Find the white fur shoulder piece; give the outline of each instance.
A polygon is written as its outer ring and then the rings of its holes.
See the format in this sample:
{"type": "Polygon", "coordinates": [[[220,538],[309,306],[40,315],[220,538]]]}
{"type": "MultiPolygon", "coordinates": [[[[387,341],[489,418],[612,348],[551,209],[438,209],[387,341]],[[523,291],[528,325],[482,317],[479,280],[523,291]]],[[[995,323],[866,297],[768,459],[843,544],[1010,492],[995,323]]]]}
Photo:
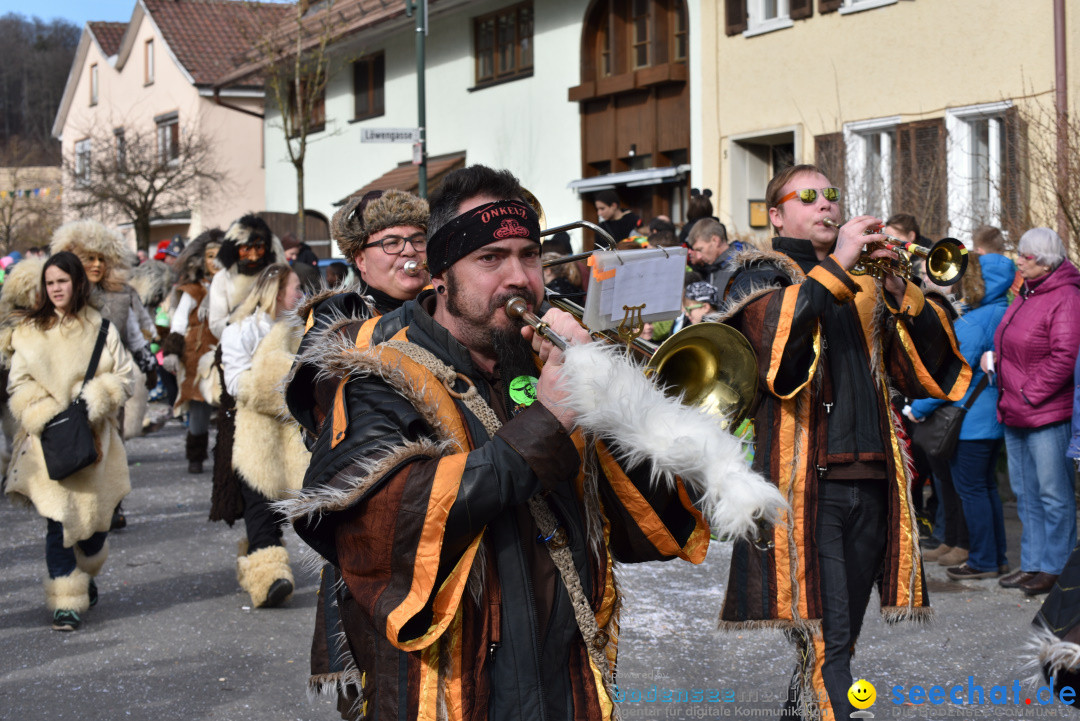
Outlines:
{"type": "Polygon", "coordinates": [[[663,482],[673,487],[676,476],[681,477],[691,494],[701,497],[700,502],[715,534],[753,538],[759,520],[775,522],[788,507],[777,488],[747,466],[744,443],[721,427],[716,417],[670,398],[645,377],[640,367],[626,357],[622,347],[597,342],[572,346],[566,353],[561,382],[568,393],[567,405],[577,414],[577,425],[605,440],[620,462],[630,467],[651,461],[654,483],[663,482]]]}

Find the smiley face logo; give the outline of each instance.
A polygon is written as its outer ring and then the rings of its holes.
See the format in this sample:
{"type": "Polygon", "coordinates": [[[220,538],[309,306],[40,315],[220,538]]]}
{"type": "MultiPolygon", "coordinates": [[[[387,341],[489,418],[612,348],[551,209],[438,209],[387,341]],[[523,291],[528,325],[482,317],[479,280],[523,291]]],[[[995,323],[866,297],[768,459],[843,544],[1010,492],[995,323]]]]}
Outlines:
{"type": "Polygon", "coordinates": [[[864,679],[860,679],[852,684],[848,691],[848,698],[853,707],[860,709],[866,709],[873,705],[876,699],[876,689],[871,683],[864,679]]]}

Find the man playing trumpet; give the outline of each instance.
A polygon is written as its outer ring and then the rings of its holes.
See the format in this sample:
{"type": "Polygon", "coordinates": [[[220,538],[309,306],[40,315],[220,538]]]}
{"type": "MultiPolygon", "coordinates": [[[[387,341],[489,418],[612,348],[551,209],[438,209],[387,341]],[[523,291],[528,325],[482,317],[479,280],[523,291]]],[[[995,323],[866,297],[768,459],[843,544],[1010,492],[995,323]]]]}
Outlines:
{"type": "MultiPolygon", "coordinates": [[[[612,700],[618,601],[611,562],[680,559],[698,563],[704,559],[710,530],[680,482],[651,484],[648,464],[622,468],[613,446],[585,440],[566,401],[563,350],[503,312],[506,302],[517,295],[534,311],[544,296],[538,217],[511,173],[475,165],[448,175],[431,199],[426,258],[434,287],[395,311],[367,321],[352,341],[323,353],[324,367],[345,373],[318,438],[302,495],[287,509],[300,536],[339,570],[344,582],[337,592],[355,698],[350,717],[482,719],[609,719],[616,713],[612,700]]],[[[589,344],[590,336],[571,315],[551,309],[543,319],[572,344],[589,344]]]]}
{"type": "MultiPolygon", "coordinates": [[[[886,239],[875,231],[882,221],[868,216],[855,217],[837,230],[825,221],[840,222],[839,189],[815,166],[799,165],[781,171],[768,185],[766,196],[771,221],[777,232],[770,252],[749,251],[739,256],[723,318],[747,336],[759,359],[759,401],[754,416],[757,445],[754,465],[768,474],[792,508],[773,533],[774,548],[763,549],[741,541],[736,543],[720,624],[726,628],[774,627],[787,629],[797,645],[798,662],[785,709],[789,717],[848,719],[852,709],[846,694],[853,681],[849,663],[876,578],[886,620],[926,620],[930,613],[909,492],[908,455],[898,436],[899,422],[890,404],[891,394],[959,400],[966,391],[971,373],[959,351],[953,331],[951,306],[941,297],[924,293],[907,279],[889,275],[883,280],[850,274],[867,244],[886,239]]],[[[872,255],[886,257],[892,252],[881,248],[872,255]]]]}

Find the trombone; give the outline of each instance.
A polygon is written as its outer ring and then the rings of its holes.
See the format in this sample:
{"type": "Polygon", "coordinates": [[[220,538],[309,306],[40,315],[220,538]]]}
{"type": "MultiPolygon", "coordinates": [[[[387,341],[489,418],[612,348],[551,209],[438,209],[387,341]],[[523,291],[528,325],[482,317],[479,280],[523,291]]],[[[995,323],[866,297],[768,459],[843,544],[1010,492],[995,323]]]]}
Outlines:
{"type": "MultiPolygon", "coordinates": [[[[928,249],[916,243],[903,240],[894,236],[883,234],[887,240],[883,243],[872,243],[865,246],[858,262],[850,271],[852,275],[869,275],[879,279],[890,274],[910,281],[911,273],[911,257],[916,256],[925,259],[927,274],[934,283],[940,286],[949,286],[958,281],[966,271],[968,261],[966,248],[956,239],[947,237],[935,243],[928,249]],[[873,251],[882,248],[898,252],[899,258],[895,259],[870,257],[873,251]]],[[[826,226],[839,229],[842,225],[828,218],[822,220],[826,226]]],[[[876,234],[876,229],[870,228],[864,234],[876,234]]]]}

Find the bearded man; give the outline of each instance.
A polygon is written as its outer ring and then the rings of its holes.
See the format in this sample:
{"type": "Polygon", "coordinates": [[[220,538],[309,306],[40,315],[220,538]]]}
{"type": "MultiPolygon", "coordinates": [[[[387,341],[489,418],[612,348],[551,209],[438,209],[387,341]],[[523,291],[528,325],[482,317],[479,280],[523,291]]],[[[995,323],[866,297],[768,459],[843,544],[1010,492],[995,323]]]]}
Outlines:
{"type": "MultiPolygon", "coordinates": [[[[346,641],[340,663],[355,700],[343,717],[483,719],[609,719],[614,713],[612,672],[616,650],[618,596],[612,563],[675,559],[703,561],[710,531],[680,481],[650,485],[648,464],[623,468],[616,446],[584,437],[568,402],[566,353],[504,313],[506,301],[517,295],[535,310],[544,296],[538,217],[510,172],[474,165],[447,175],[429,203],[427,261],[434,287],[393,311],[365,322],[352,339],[328,341],[321,355],[321,369],[342,375],[317,438],[301,497],[286,504],[298,534],[339,571],[344,582],[333,590],[346,641]]],[[[572,343],[595,350],[588,334],[571,315],[550,309],[543,319],[572,343]]]]}

